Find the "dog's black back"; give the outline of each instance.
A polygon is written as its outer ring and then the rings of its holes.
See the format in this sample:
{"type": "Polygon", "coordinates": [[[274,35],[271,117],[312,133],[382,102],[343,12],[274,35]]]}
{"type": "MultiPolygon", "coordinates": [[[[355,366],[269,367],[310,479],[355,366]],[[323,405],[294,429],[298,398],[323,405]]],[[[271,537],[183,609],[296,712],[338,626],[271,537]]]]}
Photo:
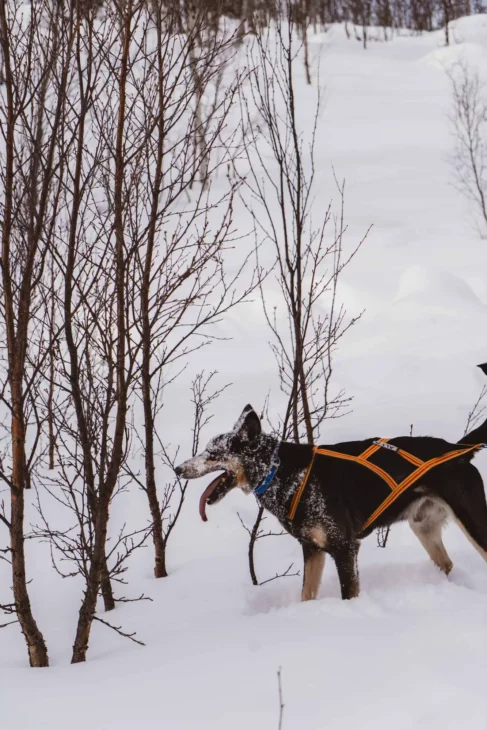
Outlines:
{"type": "MultiPolygon", "coordinates": [[[[318,491],[326,503],[326,513],[335,515],[349,539],[367,536],[375,527],[389,525],[407,516],[407,510],[411,503],[428,493],[435,494],[446,502],[454,512],[458,508],[459,499],[451,496],[457,492],[453,484],[462,483],[464,491],[477,493],[481,478],[476,468],[469,464],[475,452],[468,452],[453,460],[435,467],[396,499],[372,525],[362,532],[361,528],[372,513],[390,493],[390,489],[381,477],[371,470],[358,463],[320,454],[316,455],[308,483],[291,525],[289,519],[286,526],[294,533],[300,532],[301,523],[312,519],[313,507],[318,491]]],[[[288,513],[296,485],[296,472],[301,473],[309,464],[312,458],[312,447],[285,442],[279,447],[280,468],[278,472],[282,499],[280,519],[288,513]]],[[[399,437],[389,440],[390,444],[411,454],[424,462],[459,449],[457,445],[434,437],[399,437]]],[[[369,460],[383,469],[398,483],[411,474],[416,467],[396,452],[385,448],[380,448],[369,460]]],[[[373,439],[320,445],[320,448],[358,456],[379,440],[373,439]]],[[[480,507],[479,519],[484,518],[487,527],[487,513],[483,514],[480,507]]]]}
{"type": "MultiPolygon", "coordinates": [[[[327,500],[336,503],[349,517],[348,521],[352,532],[359,532],[362,537],[370,533],[375,527],[391,524],[404,516],[412,501],[429,490],[437,493],[440,497],[445,490],[443,485],[449,482],[455,473],[463,474],[463,466],[471,462],[473,451],[458,457],[453,461],[436,466],[395,500],[374,523],[361,533],[361,527],[375,510],[390,493],[390,489],[383,479],[374,472],[359,464],[324,455],[316,455],[314,470],[320,483],[326,491],[327,500]]],[[[449,443],[442,439],[430,437],[399,437],[388,440],[389,444],[410,454],[425,462],[451,452],[458,450],[458,445],[449,443]]],[[[398,484],[418,468],[398,453],[382,446],[368,460],[380,467],[398,484]]],[[[361,454],[379,440],[375,438],[361,441],[339,443],[319,447],[356,456],[361,454]]]]}

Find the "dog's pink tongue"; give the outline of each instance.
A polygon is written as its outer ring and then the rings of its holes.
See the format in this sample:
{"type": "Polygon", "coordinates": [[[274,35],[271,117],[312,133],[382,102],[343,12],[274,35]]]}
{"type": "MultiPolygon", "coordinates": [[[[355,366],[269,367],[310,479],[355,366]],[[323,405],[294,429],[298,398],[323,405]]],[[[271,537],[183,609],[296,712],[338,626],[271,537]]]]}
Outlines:
{"type": "Polygon", "coordinates": [[[206,503],[208,499],[213,492],[217,487],[221,481],[225,474],[223,474],[215,478],[208,486],[201,495],[199,503],[199,513],[202,520],[206,522],[208,519],[206,515],[206,503]]]}

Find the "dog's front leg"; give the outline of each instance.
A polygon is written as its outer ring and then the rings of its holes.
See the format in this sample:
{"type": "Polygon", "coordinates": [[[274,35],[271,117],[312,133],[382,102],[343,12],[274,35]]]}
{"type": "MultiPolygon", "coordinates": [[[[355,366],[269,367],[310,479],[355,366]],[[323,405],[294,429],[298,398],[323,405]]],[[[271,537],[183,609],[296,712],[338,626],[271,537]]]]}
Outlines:
{"type": "Polygon", "coordinates": [[[313,545],[308,543],[303,543],[304,572],[302,593],[301,600],[304,601],[315,599],[319,589],[325,561],[325,552],[313,545]]]}
{"type": "Polygon", "coordinates": [[[349,599],[358,597],[359,593],[359,578],[357,560],[358,551],[360,543],[355,542],[353,543],[348,543],[338,548],[331,553],[336,565],[341,588],[342,599],[349,599]]]}

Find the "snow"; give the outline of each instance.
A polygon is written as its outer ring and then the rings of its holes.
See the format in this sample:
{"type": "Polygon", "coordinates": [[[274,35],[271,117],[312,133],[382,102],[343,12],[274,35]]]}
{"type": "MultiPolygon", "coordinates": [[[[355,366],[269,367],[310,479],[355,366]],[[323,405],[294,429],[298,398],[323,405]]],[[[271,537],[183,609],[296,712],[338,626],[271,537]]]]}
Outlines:
{"type": "MultiPolygon", "coordinates": [[[[120,605],[109,620],[136,634],[147,646],[136,646],[95,622],[86,665],[68,665],[82,587],[76,580],[61,581],[50,569],[45,547],[29,545],[28,561],[35,616],[47,639],[52,667],[46,670],[28,670],[23,639],[15,626],[0,633],[1,728],[5,730],[125,730],[166,727],[176,730],[276,729],[278,721],[277,669],[282,666],[285,729],[350,730],[390,726],[397,730],[452,730],[467,724],[471,730],[485,730],[487,711],[487,566],[455,526],[447,527],[445,542],[455,566],[449,578],[439,573],[407,526],[394,526],[386,550],[376,548],[374,535],[364,542],[360,554],[361,596],[350,602],[341,602],[335,568],[328,558],[318,601],[299,604],[300,577],[287,577],[256,588],[250,584],[247,565],[247,538],[236,512],[250,525],[257,510],[253,499],[235,491],[208,512],[209,522],[203,525],[198,516],[198,498],[209,478],[192,482],[181,519],[171,539],[168,558],[170,578],[156,581],[151,576],[151,547],[133,557],[126,596],[148,595],[154,600],[120,605]]],[[[470,63],[485,63],[487,16],[474,16],[451,24],[456,45],[444,50],[442,32],[416,37],[404,35],[388,43],[371,42],[366,53],[337,26],[312,40],[311,52],[321,59],[321,79],[326,88],[326,104],[317,139],[317,213],[335,194],[331,165],[346,182],[347,239],[353,245],[373,223],[369,238],[346,273],[340,293],[351,315],[367,309],[337,353],[335,384],[354,396],[352,414],[325,424],[320,438],[325,444],[347,439],[408,434],[412,423],[416,434],[429,434],[456,441],[462,435],[468,413],[485,379],[475,365],[486,360],[487,302],[487,246],[475,228],[472,208],[455,190],[449,159],[453,143],[448,124],[449,86],[443,66],[466,54],[470,63]]],[[[274,414],[280,406],[275,366],[257,301],[235,310],[221,325],[221,333],[234,339],[217,342],[200,354],[199,365],[219,369],[221,383],[234,383],[217,403],[206,437],[228,431],[248,401],[259,411],[269,390],[274,414]]],[[[301,561],[299,545],[288,536],[263,540],[257,547],[257,572],[262,579],[301,561]]],[[[187,386],[180,384],[167,397],[173,443],[182,443],[181,460],[190,455],[186,416],[187,386]]],[[[298,104],[304,118],[313,106],[313,92],[304,87],[302,67],[298,67],[298,104]]],[[[123,505],[143,521],[147,506],[136,492],[123,505]]],[[[481,454],[475,462],[487,479],[487,455],[481,454]]],[[[269,280],[269,298],[278,298],[274,284],[269,280]]],[[[241,229],[249,229],[242,212],[241,229]]]]}

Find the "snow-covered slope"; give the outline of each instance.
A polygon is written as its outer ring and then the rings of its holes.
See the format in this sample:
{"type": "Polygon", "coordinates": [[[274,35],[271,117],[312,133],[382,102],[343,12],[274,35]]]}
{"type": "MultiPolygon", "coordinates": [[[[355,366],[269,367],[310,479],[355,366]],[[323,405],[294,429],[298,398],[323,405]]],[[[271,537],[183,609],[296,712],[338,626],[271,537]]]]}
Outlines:
{"type": "MultiPolygon", "coordinates": [[[[193,484],[169,551],[169,579],[152,580],[150,547],[133,558],[127,595],[148,594],[154,601],[124,604],[109,618],[127,631],[136,630],[147,647],[138,647],[95,623],[87,664],[69,666],[81,585],[55,577],[41,546],[30,551],[29,564],[46,566],[30,586],[37,618],[46,636],[53,666],[47,670],[28,670],[22,636],[14,626],[0,632],[0,727],[4,730],[131,730],[146,728],[233,730],[278,728],[277,668],[282,667],[285,730],[350,730],[382,727],[485,730],[487,719],[487,566],[455,527],[449,527],[444,540],[456,566],[448,578],[438,572],[406,525],[393,528],[386,550],[376,548],[374,535],[364,542],[360,553],[361,598],[342,603],[333,562],[328,560],[318,601],[300,605],[300,577],[288,577],[254,589],[250,584],[246,560],[247,538],[236,513],[250,524],[256,511],[253,499],[235,493],[209,511],[209,523],[200,523],[197,505],[204,480],[193,484]]],[[[448,158],[452,145],[448,126],[449,86],[443,67],[466,53],[470,62],[486,62],[487,16],[460,20],[452,30],[457,46],[444,50],[442,33],[419,37],[402,36],[389,43],[371,42],[366,53],[338,27],[312,40],[311,49],[320,60],[327,101],[317,140],[318,204],[335,196],[332,168],[347,181],[346,215],[349,241],[358,240],[371,223],[374,229],[345,276],[341,294],[351,314],[367,309],[337,354],[336,383],[354,397],[352,414],[324,424],[322,442],[409,433],[429,433],[456,441],[462,434],[468,412],[478,395],[484,378],[474,365],[487,359],[487,243],[476,232],[469,206],[455,190],[448,158]]],[[[234,337],[202,352],[200,363],[219,370],[221,381],[234,383],[216,405],[209,435],[229,429],[247,401],[260,409],[269,390],[279,404],[276,372],[258,303],[250,303],[222,323],[222,333],[234,337]]],[[[301,561],[299,546],[288,536],[264,540],[257,550],[257,569],[262,579],[301,561]]],[[[184,385],[170,397],[173,439],[183,438],[179,414],[188,389],[184,385]]],[[[299,105],[305,110],[312,97],[301,76],[299,105]]],[[[131,509],[144,515],[145,505],[136,494],[131,509]]],[[[475,459],[487,479],[487,455],[475,459]]]]}

